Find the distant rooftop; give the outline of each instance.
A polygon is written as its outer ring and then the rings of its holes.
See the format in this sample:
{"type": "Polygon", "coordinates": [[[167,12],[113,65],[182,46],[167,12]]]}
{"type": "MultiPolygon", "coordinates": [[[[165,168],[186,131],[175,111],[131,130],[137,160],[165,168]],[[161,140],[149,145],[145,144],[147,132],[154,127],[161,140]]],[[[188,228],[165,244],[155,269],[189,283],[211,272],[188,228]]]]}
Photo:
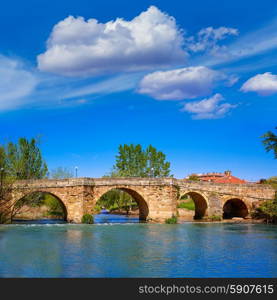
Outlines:
{"type": "Polygon", "coordinates": [[[186,177],[185,180],[190,180],[188,179],[192,176],[196,177],[201,181],[206,181],[218,183],[237,183],[241,184],[248,183],[248,181],[241,179],[232,175],[232,172],[228,170],[223,173],[217,172],[202,173],[192,174],[186,177]]]}

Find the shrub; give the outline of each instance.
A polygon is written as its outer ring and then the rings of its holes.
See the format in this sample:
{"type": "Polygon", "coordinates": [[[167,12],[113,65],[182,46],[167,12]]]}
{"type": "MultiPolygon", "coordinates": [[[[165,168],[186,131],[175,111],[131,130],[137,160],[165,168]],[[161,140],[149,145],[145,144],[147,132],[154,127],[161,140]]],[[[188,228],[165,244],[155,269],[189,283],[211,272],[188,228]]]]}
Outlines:
{"type": "Polygon", "coordinates": [[[92,215],[90,214],[84,214],[82,218],[82,223],[85,224],[92,224],[94,223],[94,219],[92,215]]]}
{"type": "Polygon", "coordinates": [[[254,212],[251,213],[252,217],[260,219],[265,218],[267,223],[277,223],[277,192],[276,192],[274,200],[268,200],[264,202],[258,207],[256,208],[254,212]]]}
{"type": "Polygon", "coordinates": [[[222,220],[222,216],[218,215],[213,215],[209,217],[208,216],[208,220],[213,221],[221,221],[222,220]]]}
{"type": "Polygon", "coordinates": [[[97,204],[96,204],[93,209],[92,212],[94,214],[99,214],[101,210],[101,206],[97,204]]]}
{"type": "Polygon", "coordinates": [[[172,217],[165,220],[165,223],[168,224],[177,224],[178,220],[178,219],[174,214],[172,217]]]}

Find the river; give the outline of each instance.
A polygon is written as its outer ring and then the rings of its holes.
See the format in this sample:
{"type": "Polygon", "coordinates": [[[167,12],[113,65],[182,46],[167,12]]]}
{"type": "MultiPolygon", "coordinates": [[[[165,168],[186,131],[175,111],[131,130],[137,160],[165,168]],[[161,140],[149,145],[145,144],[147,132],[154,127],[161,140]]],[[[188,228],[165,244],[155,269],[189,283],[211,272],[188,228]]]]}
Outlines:
{"type": "Polygon", "coordinates": [[[137,219],[125,217],[124,223],[118,224],[117,220],[123,216],[113,216],[115,223],[103,222],[100,215],[98,224],[91,225],[69,224],[47,224],[43,221],[36,224],[13,224],[0,226],[0,277],[277,277],[277,227],[273,225],[252,224],[196,223],[187,223],[174,225],[138,223],[137,219]]]}

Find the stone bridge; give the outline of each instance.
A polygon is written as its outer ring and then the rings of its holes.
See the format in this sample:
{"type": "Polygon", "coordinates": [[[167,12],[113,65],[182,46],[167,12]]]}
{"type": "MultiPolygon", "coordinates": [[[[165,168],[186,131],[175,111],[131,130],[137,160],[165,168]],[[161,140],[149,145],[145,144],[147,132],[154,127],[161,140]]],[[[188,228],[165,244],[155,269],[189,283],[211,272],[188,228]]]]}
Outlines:
{"type": "Polygon", "coordinates": [[[102,195],[112,189],[118,189],[126,192],[132,196],[139,206],[140,219],[161,222],[177,214],[177,202],[183,195],[188,195],[194,200],[195,206],[195,219],[212,216],[222,216],[228,218],[236,216],[239,217],[246,217],[250,211],[262,202],[274,198],[275,192],[270,186],[259,184],[223,184],[207,182],[193,181],[188,181],[172,178],[71,178],[59,180],[50,179],[23,181],[17,181],[14,185],[12,193],[12,198],[14,204],[25,196],[37,192],[41,192],[48,193],[56,197],[63,205],[67,221],[72,222],[80,223],[83,215],[87,213],[92,213],[95,205],[102,195]]]}

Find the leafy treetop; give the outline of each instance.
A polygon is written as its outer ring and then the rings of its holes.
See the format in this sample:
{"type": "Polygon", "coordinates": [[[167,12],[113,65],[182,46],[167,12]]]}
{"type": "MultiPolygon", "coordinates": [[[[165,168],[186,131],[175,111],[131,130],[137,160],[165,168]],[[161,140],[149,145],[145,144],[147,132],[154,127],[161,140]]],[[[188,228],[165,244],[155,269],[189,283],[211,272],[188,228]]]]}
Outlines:
{"type": "MultiPolygon", "coordinates": [[[[263,140],[263,143],[267,152],[272,151],[274,152],[274,156],[276,160],[277,158],[277,135],[270,131],[269,131],[262,136],[263,140]]],[[[277,127],[274,128],[277,129],[277,127]]]]}
{"type": "Polygon", "coordinates": [[[116,157],[116,162],[111,173],[111,176],[126,177],[166,177],[173,176],[170,173],[170,163],[166,161],[166,156],[163,152],[159,151],[154,147],[150,145],[144,150],[141,145],[137,145],[131,144],[129,145],[125,144],[119,146],[118,153],[116,157]]]}

